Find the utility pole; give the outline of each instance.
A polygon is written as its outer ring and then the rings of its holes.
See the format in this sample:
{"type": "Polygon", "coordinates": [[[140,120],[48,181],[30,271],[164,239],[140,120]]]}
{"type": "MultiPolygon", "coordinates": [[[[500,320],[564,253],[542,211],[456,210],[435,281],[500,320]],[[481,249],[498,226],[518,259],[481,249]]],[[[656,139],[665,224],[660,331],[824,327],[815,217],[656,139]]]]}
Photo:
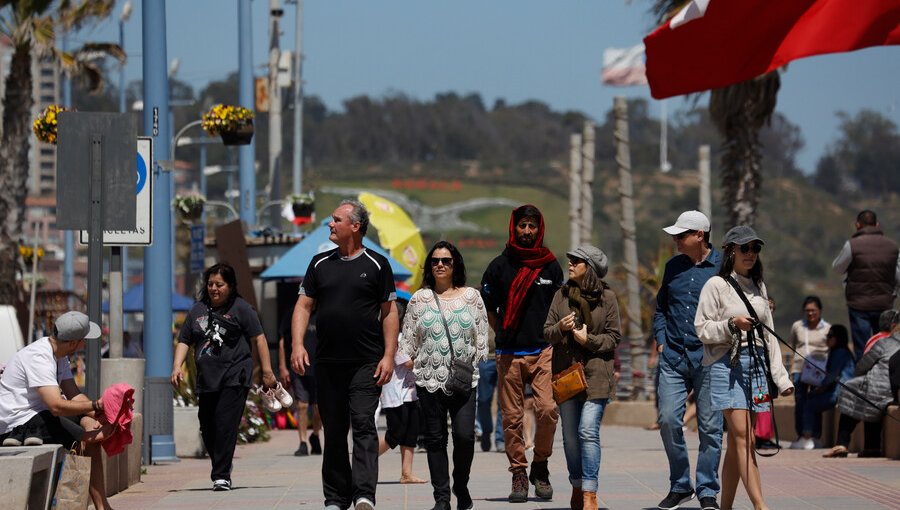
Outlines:
{"type": "Polygon", "coordinates": [[[570,249],[576,249],[581,243],[581,229],[580,225],[581,219],[581,208],[582,166],[582,158],[581,154],[582,138],[581,134],[574,133],[570,135],[570,163],[569,172],[570,194],[570,209],[569,213],[570,225],[570,249]]]}
{"type": "MultiPolygon", "coordinates": [[[[278,82],[280,54],[280,47],[279,43],[280,33],[279,21],[284,12],[280,5],[280,0],[270,0],[269,35],[270,39],[269,50],[268,82],[269,98],[268,121],[269,151],[269,179],[268,184],[269,200],[273,201],[281,199],[280,182],[280,171],[282,152],[282,111],[281,88],[278,82]]],[[[277,228],[280,224],[280,209],[271,207],[270,220],[270,227],[277,228]]]]}
{"type": "Polygon", "coordinates": [[[302,68],[304,56],[302,50],[303,0],[296,0],[296,19],[294,83],[294,126],[293,179],[293,193],[298,195],[302,193],[303,142],[303,79],[302,68]]]}
{"type": "Polygon", "coordinates": [[[581,226],[580,243],[586,243],[591,244],[593,240],[592,232],[593,222],[593,187],[595,170],[594,165],[595,143],[595,126],[592,121],[588,120],[584,123],[583,134],[583,144],[581,148],[582,169],[581,198],[580,206],[581,208],[581,226]]]}
{"type": "Polygon", "coordinates": [[[144,133],[153,137],[154,155],[148,179],[154,179],[153,211],[155,232],[153,244],[144,249],[144,284],[145,319],[144,324],[145,376],[145,412],[149,419],[145,423],[145,437],[150,436],[149,451],[145,459],[155,461],[177,460],[173,433],[172,388],[169,379],[173,357],[172,326],[172,248],[169,227],[171,220],[170,179],[159,163],[158,156],[166,157],[170,154],[169,91],[167,69],[166,22],[165,0],[142,0],[143,93],[144,97],[143,122],[144,133]]]}
{"type": "Polygon", "coordinates": [[[633,372],[639,370],[645,373],[646,353],[643,347],[643,336],[641,324],[636,233],[628,128],[627,103],[624,97],[618,96],[614,98],[615,129],[614,135],[616,146],[616,160],[619,171],[620,185],[619,189],[622,211],[622,221],[621,225],[623,233],[627,296],[627,314],[628,324],[626,337],[629,345],[620,351],[623,387],[628,392],[627,397],[636,398],[637,389],[634,385],[633,372]]]}
{"type": "Polygon", "coordinates": [[[710,165],[710,145],[700,145],[698,152],[698,156],[699,160],[698,164],[699,182],[700,183],[699,210],[711,220],[712,216],[711,211],[710,165]]]}
{"type": "MultiPolygon", "coordinates": [[[[64,243],[63,286],[64,290],[70,291],[74,291],[74,266],[77,255],[74,238],[75,232],[68,229],[64,231],[64,243]]],[[[62,78],[62,100],[63,106],[70,109],[72,108],[71,90],[71,78],[69,72],[64,70],[62,78]]],[[[69,44],[69,31],[64,31],[62,39],[62,50],[67,53],[69,44]]],[[[67,307],[71,305],[68,301],[67,307]]],[[[30,343],[31,339],[26,339],[30,343]]]]}
{"type": "MultiPolygon", "coordinates": [[[[238,0],[238,29],[239,43],[238,47],[239,67],[239,105],[250,110],[255,110],[252,54],[252,17],[251,0],[238,0]]],[[[239,176],[240,190],[239,205],[240,217],[247,228],[254,228],[256,219],[255,147],[255,136],[250,144],[239,146],[239,176]]]]}

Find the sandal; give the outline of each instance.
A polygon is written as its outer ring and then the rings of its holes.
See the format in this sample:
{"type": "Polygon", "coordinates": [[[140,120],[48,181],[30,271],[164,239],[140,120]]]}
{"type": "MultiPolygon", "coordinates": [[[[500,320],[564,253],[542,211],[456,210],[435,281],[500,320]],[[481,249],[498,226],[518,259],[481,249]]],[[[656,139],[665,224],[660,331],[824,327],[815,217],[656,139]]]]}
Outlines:
{"type": "Polygon", "coordinates": [[[822,455],[823,458],[844,458],[848,456],[849,451],[845,446],[837,445],[832,448],[829,452],[822,455]]]}
{"type": "Polygon", "coordinates": [[[412,475],[410,476],[401,476],[399,483],[402,484],[422,484],[427,482],[427,480],[422,479],[412,475]]]}

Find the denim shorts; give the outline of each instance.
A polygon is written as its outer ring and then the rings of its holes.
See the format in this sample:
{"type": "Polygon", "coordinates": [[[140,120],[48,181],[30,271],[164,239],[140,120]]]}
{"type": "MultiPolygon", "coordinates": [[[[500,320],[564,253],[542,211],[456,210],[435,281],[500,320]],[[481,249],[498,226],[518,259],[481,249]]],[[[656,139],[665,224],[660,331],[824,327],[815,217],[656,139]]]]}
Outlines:
{"type": "MultiPolygon", "coordinates": [[[[740,351],[740,362],[735,367],[731,367],[728,353],[713,363],[707,373],[707,382],[710,393],[711,407],[715,412],[727,409],[746,409],[756,412],[762,412],[770,410],[770,401],[756,403],[754,397],[761,393],[768,394],[767,380],[760,367],[755,366],[751,378],[749,349],[743,346],[740,351]]],[[[764,363],[765,358],[762,347],[756,346],[756,350],[760,360],[764,363]]]]}

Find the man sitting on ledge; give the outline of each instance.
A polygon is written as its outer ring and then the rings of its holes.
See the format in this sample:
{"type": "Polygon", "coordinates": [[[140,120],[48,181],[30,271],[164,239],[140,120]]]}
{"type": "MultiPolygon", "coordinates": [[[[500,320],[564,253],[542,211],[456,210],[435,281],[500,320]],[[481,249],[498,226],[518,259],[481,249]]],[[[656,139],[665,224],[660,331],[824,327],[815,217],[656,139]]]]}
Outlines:
{"type": "Polygon", "coordinates": [[[46,444],[61,444],[68,450],[79,441],[83,442],[83,455],[91,457],[90,495],[96,510],[106,510],[111,508],[106,497],[100,443],[113,432],[113,426],[94,418],[103,416],[103,400],[90,400],[80,392],[71,372],[68,356],[84,348],[85,341],[100,338],[101,328],[81,312],[70,311],[57,318],[51,336],[41,338],[15,353],[7,364],[0,378],[0,442],[4,446],[28,446],[46,444]]]}

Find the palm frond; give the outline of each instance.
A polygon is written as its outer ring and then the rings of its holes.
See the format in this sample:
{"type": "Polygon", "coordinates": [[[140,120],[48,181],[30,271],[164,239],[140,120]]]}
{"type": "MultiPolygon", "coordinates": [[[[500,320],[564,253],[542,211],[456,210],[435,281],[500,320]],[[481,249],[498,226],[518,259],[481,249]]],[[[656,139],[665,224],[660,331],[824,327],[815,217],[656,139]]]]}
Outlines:
{"type": "Polygon", "coordinates": [[[76,4],[76,3],[70,0],[62,0],[58,9],[58,23],[67,30],[78,30],[87,22],[105,18],[112,12],[115,4],[115,0],[82,0],[76,4]]]}

